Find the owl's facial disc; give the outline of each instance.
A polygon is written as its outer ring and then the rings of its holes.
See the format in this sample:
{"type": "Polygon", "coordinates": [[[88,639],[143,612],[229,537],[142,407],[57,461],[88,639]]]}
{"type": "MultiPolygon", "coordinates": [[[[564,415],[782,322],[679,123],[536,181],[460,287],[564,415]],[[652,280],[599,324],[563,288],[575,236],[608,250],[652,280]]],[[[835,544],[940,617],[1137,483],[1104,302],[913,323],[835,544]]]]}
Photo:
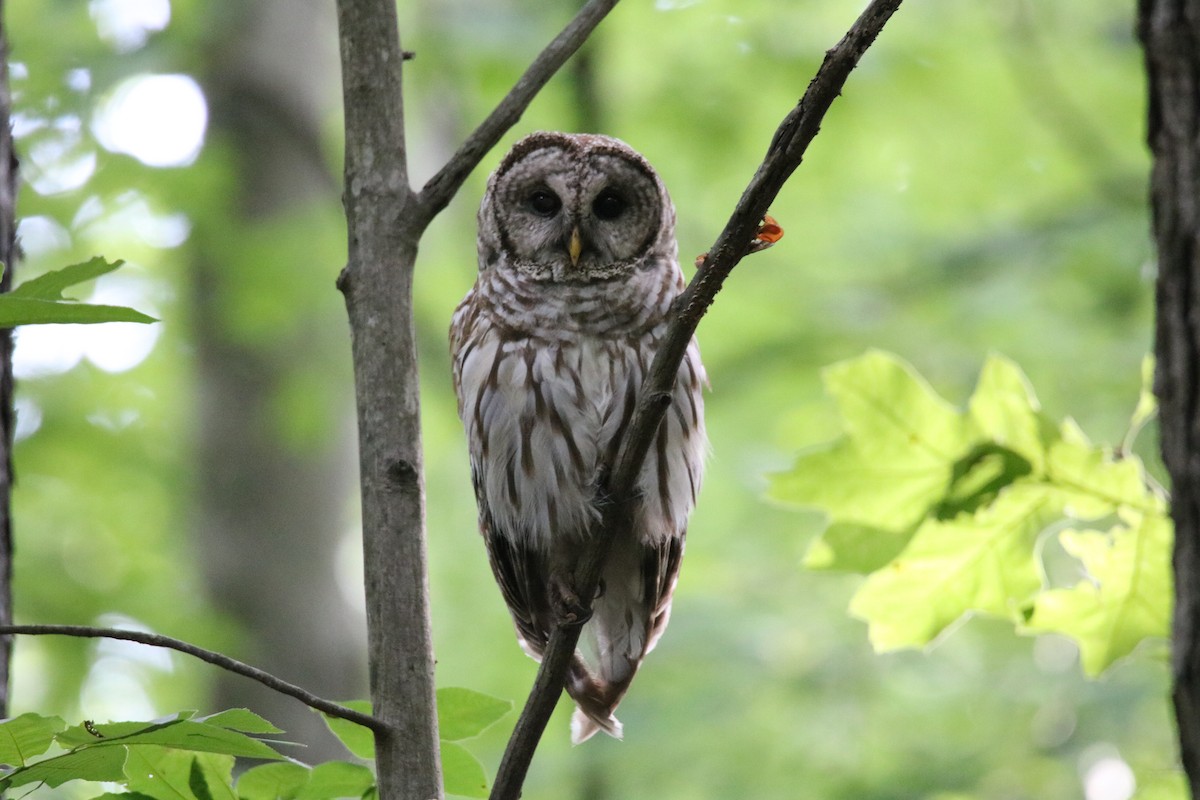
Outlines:
{"type": "Polygon", "coordinates": [[[664,211],[658,184],[646,166],[619,152],[600,150],[581,153],[558,147],[545,147],[516,160],[497,181],[498,202],[495,207],[501,233],[516,268],[533,277],[568,282],[608,278],[629,272],[655,241],[664,211]]]}

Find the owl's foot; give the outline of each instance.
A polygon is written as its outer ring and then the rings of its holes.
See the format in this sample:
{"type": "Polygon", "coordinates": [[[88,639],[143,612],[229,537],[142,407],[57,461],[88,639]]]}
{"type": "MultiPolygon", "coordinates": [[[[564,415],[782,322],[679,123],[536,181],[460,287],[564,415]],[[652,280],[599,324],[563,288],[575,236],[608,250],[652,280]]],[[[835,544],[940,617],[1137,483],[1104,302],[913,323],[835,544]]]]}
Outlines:
{"type": "Polygon", "coordinates": [[[551,607],[558,624],[562,626],[580,626],[586,623],[592,616],[591,608],[585,607],[574,590],[566,581],[552,576],[549,583],[551,607]]]}

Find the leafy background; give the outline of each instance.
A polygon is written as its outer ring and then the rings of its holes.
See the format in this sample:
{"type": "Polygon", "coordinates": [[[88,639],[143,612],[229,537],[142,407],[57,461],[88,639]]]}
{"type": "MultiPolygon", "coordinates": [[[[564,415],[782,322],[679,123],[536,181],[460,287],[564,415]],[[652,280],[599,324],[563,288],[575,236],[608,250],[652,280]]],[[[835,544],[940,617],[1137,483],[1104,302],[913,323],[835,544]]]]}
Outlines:
{"type": "MultiPolygon", "coordinates": [[[[627,739],[569,748],[565,707],[556,717],[528,784],[526,797],[795,798],[1127,798],[1129,768],[1147,798],[1175,763],[1162,647],[1143,647],[1095,680],[1085,679],[1076,646],[1060,636],[1016,636],[1008,621],[974,618],[925,649],[874,654],[865,625],[845,613],[863,578],[801,567],[825,518],[767,500],[768,477],[842,433],[837,404],[822,391],[821,369],[879,346],[900,355],[960,409],[990,353],[1003,353],[1025,370],[1050,420],[1072,416],[1095,442],[1120,442],[1139,394],[1141,359],[1151,343],[1152,281],[1146,205],[1143,81],[1130,4],[1107,0],[908,1],[850,80],[804,164],[773,209],[787,237],[739,268],[699,332],[713,387],[708,403],[713,452],[671,626],[621,711],[627,739]]],[[[21,279],[99,254],[128,263],[78,298],[135,307],[163,321],[154,325],[58,326],[20,330],[16,612],[19,620],[137,625],[224,650],[337,699],[364,695],[349,353],[344,313],[332,283],[345,257],[337,187],[340,159],[335,17],[329,4],[274,0],[35,0],[7,6],[24,176],[21,279]],[[208,114],[203,148],[179,165],[156,167],[118,149],[105,133],[122,92],[147,75],[190,75],[203,90],[208,114]],[[114,28],[117,10],[168,8],[169,21],[114,28]]],[[[511,140],[537,128],[601,130],[627,139],[658,167],[676,199],[684,264],[708,247],[782,117],[861,4],[810,0],[626,0],[599,29],[586,59],[555,79],[425,238],[417,285],[438,682],[521,700],[534,671],[517,647],[477,537],[463,442],[449,382],[444,328],[474,273],[474,212],[487,172],[511,140]]],[[[407,2],[400,9],[405,46],[418,54],[405,73],[414,180],[428,177],[574,10],[570,2],[407,2]]],[[[248,704],[310,747],[288,753],[313,763],[342,752],[314,716],[178,657],[125,645],[37,639],[18,643],[13,709],[99,722],[248,704]]],[[[498,761],[511,717],[470,744],[491,771],[498,761]]]]}

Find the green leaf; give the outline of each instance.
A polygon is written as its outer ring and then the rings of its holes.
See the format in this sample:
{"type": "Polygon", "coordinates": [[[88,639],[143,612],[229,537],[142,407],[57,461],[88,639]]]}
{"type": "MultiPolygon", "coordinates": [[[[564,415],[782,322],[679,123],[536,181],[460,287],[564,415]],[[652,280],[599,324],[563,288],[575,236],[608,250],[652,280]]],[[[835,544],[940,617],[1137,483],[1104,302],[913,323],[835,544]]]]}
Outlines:
{"type": "Polygon", "coordinates": [[[1043,473],[1047,447],[1060,437],[1052,420],[1041,412],[1039,403],[1027,378],[1017,365],[1008,359],[998,355],[991,355],[984,364],[974,392],[968,404],[970,422],[975,439],[992,442],[1017,453],[1029,463],[1034,474],[1043,473]]]}
{"type": "Polygon", "coordinates": [[[887,566],[869,576],[851,601],[850,613],[868,622],[871,642],[878,651],[925,645],[963,615],[973,611],[1018,619],[1020,611],[1040,585],[1040,573],[1032,551],[1037,534],[1061,513],[1052,492],[1032,483],[1019,483],[1004,491],[991,506],[973,515],[962,515],[950,521],[928,520],[920,527],[905,550],[887,566]]]}
{"type": "Polygon", "coordinates": [[[63,300],[63,289],[83,283],[115,270],[125,263],[121,260],[109,262],[102,257],[95,257],[86,262],[79,263],[45,273],[35,278],[24,282],[10,291],[9,296],[45,300],[63,300]]]}
{"type": "Polygon", "coordinates": [[[9,294],[0,296],[0,328],[10,328],[22,325],[43,324],[91,324],[109,322],[131,322],[146,323],[157,322],[154,318],[128,307],[90,304],[67,301],[58,301],[19,297],[9,294]]]}
{"type": "Polygon", "coordinates": [[[992,442],[985,442],[975,447],[954,465],[950,484],[933,510],[933,515],[940,519],[950,519],[961,513],[972,513],[992,502],[1000,491],[1031,473],[1033,468],[1030,462],[1016,452],[992,442]]]}
{"type": "Polygon", "coordinates": [[[1172,524],[1165,515],[1147,514],[1130,527],[1120,525],[1107,532],[1070,530],[1060,535],[1064,549],[1082,562],[1089,578],[1070,588],[1048,590],[1038,597],[1026,629],[1036,632],[1058,632],[1078,641],[1085,673],[1094,676],[1131,651],[1146,637],[1167,637],[1171,603],[1172,578],[1170,572],[1172,524]]]}
{"type": "Polygon", "coordinates": [[[0,791],[31,783],[44,783],[52,788],[72,780],[105,781],[121,781],[124,776],[123,768],[126,757],[126,749],[119,746],[106,746],[79,750],[43,760],[15,770],[0,780],[0,791]]]}
{"type": "Polygon", "coordinates": [[[772,498],[794,505],[817,508],[825,512],[832,520],[888,530],[909,530],[924,516],[931,504],[941,497],[951,477],[953,461],[932,464],[925,458],[909,461],[883,456],[872,458],[860,451],[856,443],[842,438],[830,448],[801,455],[790,472],[773,475],[768,493],[772,498]]]}
{"type": "Polygon", "coordinates": [[[113,793],[105,793],[89,799],[91,800],[157,800],[157,798],[138,792],[131,792],[113,793]]]}
{"type": "Polygon", "coordinates": [[[956,463],[970,448],[964,417],[937,395],[910,367],[889,354],[873,351],[864,356],[832,366],[823,373],[827,392],[835,398],[847,435],[827,448],[802,455],[791,471],[773,476],[769,496],[788,503],[822,509],[832,520],[891,531],[910,531],[945,492],[956,463]]]}
{"type": "MultiPolygon", "coordinates": [[[[330,730],[346,747],[355,756],[369,760],[374,758],[374,734],[370,729],[344,719],[323,715],[325,721],[330,730]]],[[[372,713],[372,707],[369,701],[357,700],[343,703],[347,708],[367,714],[372,713]]]]}
{"type": "Polygon", "coordinates": [[[46,717],[31,712],[0,722],[0,764],[23,766],[30,757],[44,753],[54,741],[55,735],[65,728],[65,722],[57,716],[46,717]]]}
{"type": "Polygon", "coordinates": [[[207,800],[237,800],[237,795],[234,791],[232,774],[235,760],[232,756],[210,753],[194,754],[189,781],[190,786],[195,794],[199,797],[202,791],[207,793],[207,800]]]}
{"type": "Polygon", "coordinates": [[[1161,514],[1165,512],[1165,501],[1148,486],[1140,459],[1134,456],[1114,460],[1110,454],[1079,439],[1079,435],[1071,433],[1050,448],[1047,463],[1048,480],[1064,493],[1068,515],[1078,519],[1100,519],[1126,508],[1149,514],[1161,514]]]}
{"type": "Polygon", "coordinates": [[[476,798],[484,798],[488,797],[486,777],[482,765],[472,754],[460,745],[444,740],[441,743],[441,757],[445,790],[447,794],[476,798]]]}
{"type": "Polygon", "coordinates": [[[436,694],[439,734],[442,739],[449,741],[458,741],[476,736],[503,717],[512,709],[512,702],[465,688],[448,687],[437,690],[436,694]]]}
{"type": "Polygon", "coordinates": [[[248,770],[239,777],[236,784],[237,795],[244,800],[293,800],[304,786],[308,783],[311,771],[309,767],[290,761],[283,761],[256,766],[248,770]]]}
{"type": "Polygon", "coordinates": [[[866,457],[891,457],[908,466],[933,470],[953,463],[966,448],[967,441],[963,415],[935,393],[910,366],[893,355],[877,351],[870,351],[861,357],[836,364],[826,369],[822,377],[827,391],[835,399],[847,433],[866,457]]]}
{"type": "Polygon", "coordinates": [[[811,545],[805,555],[803,563],[807,569],[869,573],[884,566],[898,555],[908,543],[915,532],[915,527],[905,531],[892,531],[853,523],[833,522],[811,545]]]}
{"type": "Polygon", "coordinates": [[[152,723],[126,722],[97,724],[90,727],[100,735],[99,739],[83,727],[69,728],[56,738],[62,746],[80,749],[120,745],[151,744],[191,751],[218,753],[236,756],[274,760],[284,757],[263,742],[236,731],[203,721],[180,718],[172,718],[165,721],[152,723]]]}
{"type": "Polygon", "coordinates": [[[120,267],[125,262],[119,261],[109,262],[99,256],[88,261],[51,271],[23,283],[4,295],[0,295],[0,328],[9,328],[21,325],[78,323],[85,324],[108,322],[130,322],[149,323],[157,320],[128,307],[80,303],[63,296],[63,290],[96,278],[120,267]]]}
{"type": "Polygon", "coordinates": [[[193,775],[194,753],[153,745],[141,745],[127,748],[128,754],[124,766],[125,783],[132,789],[163,800],[211,800],[204,785],[200,795],[193,790],[193,775]]]}
{"type": "Polygon", "coordinates": [[[326,800],[330,798],[361,798],[375,783],[375,777],[371,770],[362,765],[341,761],[331,761],[313,767],[309,780],[296,797],[300,800],[326,800]]]}
{"type": "Polygon", "coordinates": [[[244,708],[231,709],[204,717],[197,718],[196,722],[201,722],[231,730],[254,734],[266,735],[283,733],[284,732],[260,716],[244,708]]]}
{"type": "Polygon", "coordinates": [[[1143,359],[1141,367],[1141,384],[1138,401],[1131,418],[1130,428],[1131,436],[1136,434],[1157,412],[1158,404],[1153,388],[1155,365],[1155,357],[1151,354],[1146,354],[1143,359]]]}
{"type": "Polygon", "coordinates": [[[151,721],[135,721],[94,723],[88,722],[66,728],[55,737],[56,742],[65,749],[76,749],[101,744],[122,744],[113,740],[189,719],[194,716],[195,711],[183,711],[151,721]]]}
{"type": "Polygon", "coordinates": [[[275,760],[284,757],[266,744],[239,732],[195,721],[180,721],[125,737],[121,740],[123,744],[153,744],[190,751],[219,753],[236,756],[275,760]]]}

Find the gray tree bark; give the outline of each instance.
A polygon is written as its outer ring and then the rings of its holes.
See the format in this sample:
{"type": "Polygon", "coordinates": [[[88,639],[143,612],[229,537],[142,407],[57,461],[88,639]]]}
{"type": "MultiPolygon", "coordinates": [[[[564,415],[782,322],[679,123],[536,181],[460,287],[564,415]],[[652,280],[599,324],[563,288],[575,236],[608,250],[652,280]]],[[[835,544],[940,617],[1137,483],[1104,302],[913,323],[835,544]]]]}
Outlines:
{"type": "Polygon", "coordinates": [[[1200,0],[1139,0],[1138,32],[1144,47],[1149,89],[1148,140],[1154,159],[1151,180],[1153,227],[1158,257],[1156,356],[1155,389],[1160,401],[1161,453],[1172,483],[1172,512],[1176,533],[1174,557],[1175,593],[1172,665],[1174,684],[1173,696],[1183,764],[1195,797],[1200,793],[1200,302],[1200,78],[1200,0]]]}
{"type": "MultiPolygon", "coordinates": [[[[288,333],[248,336],[231,322],[231,301],[246,285],[236,271],[249,268],[294,275],[295,282],[332,287],[330,265],[313,259],[285,265],[228,263],[229,242],[259,242],[272,224],[301,237],[307,232],[285,227],[288,216],[325,205],[331,220],[337,220],[338,183],[322,153],[319,133],[336,95],[335,19],[330,5],[314,0],[239,0],[217,6],[214,17],[223,21],[219,42],[207,59],[202,78],[210,106],[209,146],[227,152],[237,173],[226,202],[231,211],[226,217],[196,219],[193,300],[197,365],[198,471],[193,523],[210,591],[218,609],[236,621],[246,636],[234,650],[239,657],[323,695],[343,699],[365,695],[362,623],[348,609],[335,582],[335,554],[346,525],[344,505],[353,485],[349,387],[339,401],[344,413],[326,423],[338,431],[334,445],[304,448],[286,440],[278,400],[288,377],[311,369],[339,375],[340,330],[327,324],[298,325],[288,333]]],[[[305,757],[316,760],[343,755],[316,715],[293,701],[240,678],[222,674],[216,688],[215,707],[252,707],[310,748],[305,757]]],[[[297,250],[280,241],[281,255],[263,252],[262,259],[283,258],[297,250]]]]}

